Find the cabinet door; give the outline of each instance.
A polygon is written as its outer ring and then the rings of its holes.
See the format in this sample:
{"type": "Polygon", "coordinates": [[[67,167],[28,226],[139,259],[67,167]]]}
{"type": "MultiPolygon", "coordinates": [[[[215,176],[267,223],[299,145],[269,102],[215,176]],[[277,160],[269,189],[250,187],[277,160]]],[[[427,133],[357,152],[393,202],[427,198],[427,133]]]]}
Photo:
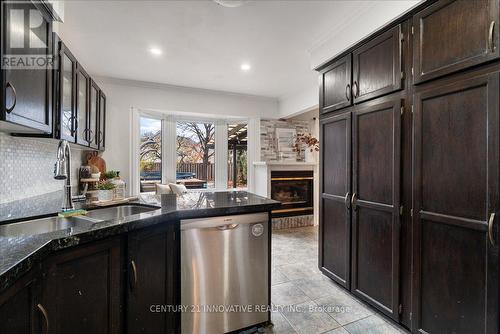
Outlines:
{"type": "Polygon", "coordinates": [[[2,62],[2,80],[3,99],[2,112],[3,118],[9,122],[29,128],[36,132],[52,133],[52,127],[52,46],[52,22],[31,2],[14,2],[2,1],[2,8],[2,56],[5,56],[5,60],[13,60],[7,63],[2,62]],[[29,57],[35,57],[35,61],[30,61],[29,57]]]}
{"type": "Polygon", "coordinates": [[[173,225],[169,224],[166,226],[134,232],[129,235],[128,252],[128,277],[129,283],[127,288],[128,304],[127,325],[128,333],[177,333],[177,316],[169,310],[158,312],[151,311],[151,307],[156,305],[169,306],[177,305],[178,301],[177,295],[179,287],[175,288],[176,276],[179,272],[175,245],[173,225]]]}
{"type": "Polygon", "coordinates": [[[343,108],[352,105],[351,98],[351,55],[349,54],[342,58],[341,58],[323,70],[320,75],[320,103],[321,113],[325,113],[343,108]]]}
{"type": "Polygon", "coordinates": [[[398,320],[399,298],[399,275],[400,197],[400,113],[401,99],[397,96],[372,101],[355,110],[353,117],[353,193],[351,202],[353,211],[352,242],[352,277],[351,290],[359,297],[394,319],[398,320]]]}
{"type": "Polygon", "coordinates": [[[321,121],[321,190],[320,213],[320,239],[319,266],[325,274],[349,290],[350,281],[351,214],[350,213],[349,202],[351,191],[351,111],[337,116],[326,118],[321,121]]]}
{"type": "Polygon", "coordinates": [[[77,143],[85,146],[89,146],[90,136],[90,127],[88,118],[89,114],[89,82],[90,78],[84,69],[77,63],[77,80],[76,86],[77,92],[76,96],[77,110],[76,124],[77,130],[77,143]]]}
{"type": "MultiPolygon", "coordinates": [[[[39,302],[40,289],[39,288],[39,280],[33,274],[29,273],[28,275],[22,278],[11,287],[0,295],[0,333],[33,334],[41,332],[41,324],[44,320],[42,310],[46,311],[39,302]]],[[[46,330],[46,322],[43,325],[46,330]]]]}
{"type": "Polygon", "coordinates": [[[498,104],[499,74],[494,74],[472,78],[464,77],[447,86],[432,84],[415,94],[415,106],[414,127],[415,132],[414,153],[414,233],[414,322],[414,331],[421,333],[458,333],[497,334],[499,330],[499,267],[498,218],[491,214],[498,214],[499,132],[498,104]],[[491,243],[497,237],[496,247],[491,243]],[[491,227],[491,241],[488,231],[491,227]]]}
{"type": "Polygon", "coordinates": [[[98,143],[99,139],[99,126],[98,122],[99,102],[99,93],[100,89],[93,80],[91,80],[90,89],[90,95],[89,118],[89,142],[91,148],[98,149],[99,145],[98,143]]]}
{"type": "Polygon", "coordinates": [[[76,69],[77,63],[76,59],[63,42],[59,40],[59,65],[58,76],[57,115],[58,128],[59,133],[58,135],[60,139],[65,139],[71,142],[76,142],[76,118],[77,114],[76,105],[76,69]]]}
{"type": "Polygon", "coordinates": [[[414,32],[413,41],[414,45],[413,50],[414,82],[417,83],[473,66],[489,60],[498,58],[499,54],[498,0],[459,0],[455,1],[447,0],[441,0],[416,14],[413,19],[413,26],[414,32]]]}
{"type": "Polygon", "coordinates": [[[99,93],[99,129],[98,136],[99,150],[103,151],[105,150],[105,146],[106,122],[106,98],[105,94],[101,91],[99,93]]]}
{"type": "Polygon", "coordinates": [[[122,333],[120,324],[121,312],[120,298],[122,286],[121,281],[121,246],[120,239],[111,239],[66,251],[51,258],[46,264],[46,274],[42,286],[43,303],[47,311],[47,316],[50,322],[50,333],[57,334],[86,334],[90,333],[101,334],[122,333]]]}
{"type": "Polygon", "coordinates": [[[353,82],[352,87],[354,103],[358,103],[366,100],[392,92],[401,88],[402,76],[401,52],[402,38],[400,24],[360,47],[353,52],[353,82]]]}

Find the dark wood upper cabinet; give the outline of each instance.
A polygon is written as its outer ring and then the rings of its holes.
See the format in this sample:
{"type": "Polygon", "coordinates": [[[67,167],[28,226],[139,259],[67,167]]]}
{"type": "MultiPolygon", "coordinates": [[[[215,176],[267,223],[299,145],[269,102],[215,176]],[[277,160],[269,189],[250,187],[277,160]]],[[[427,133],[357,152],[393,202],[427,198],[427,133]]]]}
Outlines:
{"type": "Polygon", "coordinates": [[[175,289],[175,282],[179,272],[178,267],[177,250],[175,244],[174,224],[166,224],[158,228],[152,228],[131,233],[128,238],[128,253],[127,257],[128,273],[127,298],[127,323],[128,333],[177,333],[178,324],[176,314],[169,312],[151,312],[151,305],[178,305],[178,289],[175,289]]]}
{"type": "Polygon", "coordinates": [[[0,295],[0,333],[32,334],[41,333],[42,328],[46,329],[46,324],[43,313],[45,310],[39,300],[40,294],[40,283],[35,273],[30,272],[11,287],[0,295]]]}
{"type": "Polygon", "coordinates": [[[29,1],[23,2],[15,2],[1,1],[2,28],[1,45],[1,52],[5,59],[13,59],[15,63],[1,65],[2,83],[2,103],[0,119],[7,122],[0,124],[0,129],[15,132],[52,133],[52,52],[53,48],[52,27],[51,19],[33,3],[29,1]],[[27,64],[27,56],[37,56],[36,64],[30,64],[20,69],[19,60],[27,64]]]}
{"type": "Polygon", "coordinates": [[[414,82],[418,83],[473,66],[499,57],[499,21],[498,0],[459,0],[455,1],[447,0],[441,0],[418,13],[413,18],[413,51],[414,82]]]}
{"type": "Polygon", "coordinates": [[[323,162],[321,172],[320,230],[320,239],[319,266],[325,274],[346,288],[350,288],[351,215],[349,202],[351,193],[351,111],[335,116],[326,118],[321,121],[321,158],[323,162]]]}
{"type": "Polygon", "coordinates": [[[99,149],[99,124],[98,120],[99,114],[98,116],[99,110],[99,94],[100,90],[96,83],[92,79],[90,84],[89,117],[89,141],[90,147],[94,149],[99,149]]]}
{"type": "Polygon", "coordinates": [[[76,118],[77,143],[85,146],[89,146],[90,137],[89,112],[89,105],[90,83],[90,77],[80,64],[78,62],[77,66],[76,87],[76,109],[77,113],[76,118]]]}
{"type": "Polygon", "coordinates": [[[50,258],[45,265],[45,273],[42,286],[42,303],[46,311],[47,322],[50,323],[50,333],[56,334],[79,333],[86,334],[90,333],[105,334],[122,333],[121,320],[121,241],[118,237],[67,250],[50,258]]]}
{"type": "Polygon", "coordinates": [[[499,319],[500,299],[499,288],[499,244],[498,235],[499,195],[499,73],[493,73],[477,77],[465,75],[448,85],[430,83],[415,94],[414,138],[414,172],[413,179],[414,189],[414,279],[413,292],[414,332],[425,333],[459,333],[497,334],[500,330],[499,319]]]}
{"type": "Polygon", "coordinates": [[[353,76],[352,91],[354,103],[359,103],[366,100],[390,93],[402,87],[402,70],[401,57],[402,42],[401,25],[396,26],[358,48],[353,53],[353,76]]]}
{"type": "Polygon", "coordinates": [[[65,139],[71,142],[76,142],[77,132],[76,126],[77,108],[76,89],[77,77],[76,73],[77,69],[77,60],[64,43],[56,39],[58,47],[58,63],[56,93],[56,106],[55,121],[57,125],[56,128],[56,136],[60,139],[65,139]]]}
{"type": "Polygon", "coordinates": [[[351,290],[356,295],[395,320],[399,319],[399,265],[400,251],[399,247],[400,215],[400,177],[401,137],[400,130],[401,116],[400,111],[401,103],[400,96],[385,97],[367,103],[360,107],[356,107],[353,116],[353,149],[352,153],[353,165],[353,194],[351,198],[352,214],[352,275],[351,290]]]}
{"type": "Polygon", "coordinates": [[[351,90],[351,55],[349,54],[339,59],[321,71],[320,78],[320,109],[321,113],[326,113],[352,105],[351,90]]]}
{"type": "Polygon", "coordinates": [[[99,125],[98,140],[99,148],[100,152],[105,150],[106,122],[106,95],[101,91],[99,91],[99,125]]]}

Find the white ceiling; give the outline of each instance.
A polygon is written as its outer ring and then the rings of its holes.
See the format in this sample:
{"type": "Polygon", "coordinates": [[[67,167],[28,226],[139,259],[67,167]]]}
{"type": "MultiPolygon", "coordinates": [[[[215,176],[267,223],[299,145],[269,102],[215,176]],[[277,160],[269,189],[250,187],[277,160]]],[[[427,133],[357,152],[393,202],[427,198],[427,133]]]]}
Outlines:
{"type": "Polygon", "coordinates": [[[320,1],[296,0],[288,1],[258,0],[250,1],[240,8],[225,8],[209,0],[186,1],[66,1],[64,10],[65,22],[60,29],[60,34],[89,72],[95,75],[241,93],[279,98],[317,83],[317,75],[311,68],[311,51],[318,47],[326,40],[330,41],[337,31],[343,31],[355,17],[365,14],[379,4],[375,1],[320,1]],[[155,57],[148,51],[152,47],[162,48],[163,54],[155,57]],[[247,61],[253,68],[247,72],[240,71],[240,65],[247,61]]]}

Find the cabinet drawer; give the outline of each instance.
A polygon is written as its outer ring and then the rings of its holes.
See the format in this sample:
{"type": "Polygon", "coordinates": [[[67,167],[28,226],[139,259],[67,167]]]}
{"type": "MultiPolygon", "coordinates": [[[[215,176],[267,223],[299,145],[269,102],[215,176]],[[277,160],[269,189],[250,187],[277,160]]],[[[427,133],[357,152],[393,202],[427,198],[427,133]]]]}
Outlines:
{"type": "Polygon", "coordinates": [[[383,95],[390,93],[401,88],[401,43],[401,27],[398,25],[355,50],[353,53],[353,76],[352,91],[354,103],[357,103],[383,95]]]}
{"type": "Polygon", "coordinates": [[[321,113],[325,113],[343,108],[352,105],[351,90],[351,54],[348,54],[331,64],[322,71],[320,75],[320,103],[321,113]]]}
{"type": "Polygon", "coordinates": [[[414,82],[417,83],[458,71],[499,57],[498,0],[459,0],[455,1],[443,0],[436,3],[423,10],[414,16],[413,21],[414,36],[413,43],[414,54],[413,58],[414,74],[414,82]]]}

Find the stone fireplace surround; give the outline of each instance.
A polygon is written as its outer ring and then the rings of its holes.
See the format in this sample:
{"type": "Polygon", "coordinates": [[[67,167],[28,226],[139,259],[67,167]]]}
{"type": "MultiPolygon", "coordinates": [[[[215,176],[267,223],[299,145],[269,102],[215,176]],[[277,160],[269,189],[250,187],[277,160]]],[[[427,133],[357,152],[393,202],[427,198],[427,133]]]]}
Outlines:
{"type": "MultiPolygon", "coordinates": [[[[295,162],[282,162],[278,161],[262,162],[253,162],[255,173],[255,193],[259,195],[271,198],[271,171],[313,171],[314,178],[317,179],[317,163],[295,162]]],[[[316,184],[315,186],[313,200],[314,205],[313,214],[274,218],[272,219],[273,225],[273,229],[281,229],[295,227],[311,226],[317,224],[318,202],[316,184]]]]}

